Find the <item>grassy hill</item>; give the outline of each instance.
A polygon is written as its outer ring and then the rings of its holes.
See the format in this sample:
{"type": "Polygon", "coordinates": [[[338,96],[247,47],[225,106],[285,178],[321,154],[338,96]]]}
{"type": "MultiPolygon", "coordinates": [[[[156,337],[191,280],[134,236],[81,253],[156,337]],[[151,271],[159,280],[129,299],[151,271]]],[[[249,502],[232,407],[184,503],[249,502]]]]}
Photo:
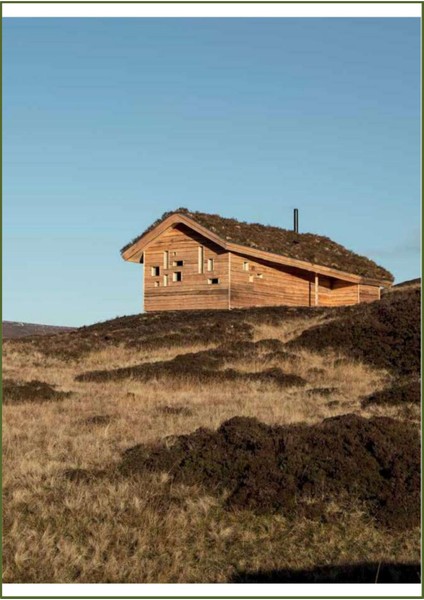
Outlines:
{"type": "Polygon", "coordinates": [[[3,339],[13,339],[36,335],[49,335],[74,329],[69,327],[54,326],[21,322],[7,321],[3,321],[2,326],[2,331],[3,339]]]}
{"type": "Polygon", "coordinates": [[[374,580],[415,581],[419,578],[419,415],[420,289],[406,286],[374,303],[337,309],[284,307],[227,311],[192,311],[123,317],[54,335],[4,341],[3,455],[4,517],[4,580],[18,582],[164,582],[313,581],[374,580]]]}

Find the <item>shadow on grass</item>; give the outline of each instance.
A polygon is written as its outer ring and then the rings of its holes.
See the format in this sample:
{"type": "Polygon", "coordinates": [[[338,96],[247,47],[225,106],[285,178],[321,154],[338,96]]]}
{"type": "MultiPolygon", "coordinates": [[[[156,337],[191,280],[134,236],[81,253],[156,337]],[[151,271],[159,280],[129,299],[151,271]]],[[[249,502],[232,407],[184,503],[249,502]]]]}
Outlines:
{"type": "Polygon", "coordinates": [[[313,569],[297,570],[284,569],[280,570],[249,572],[237,572],[229,583],[421,583],[420,563],[371,563],[344,564],[325,566],[319,566],[313,569]]]}

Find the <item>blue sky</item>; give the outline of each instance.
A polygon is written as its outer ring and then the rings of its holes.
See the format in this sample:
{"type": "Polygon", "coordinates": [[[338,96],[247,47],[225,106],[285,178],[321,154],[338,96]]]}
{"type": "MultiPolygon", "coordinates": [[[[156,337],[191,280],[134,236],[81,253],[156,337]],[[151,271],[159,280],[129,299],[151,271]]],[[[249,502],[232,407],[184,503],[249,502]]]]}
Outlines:
{"type": "Polygon", "coordinates": [[[141,311],[142,268],[123,261],[118,250],[164,212],[180,206],[291,228],[293,207],[300,208],[300,230],[326,235],[356,252],[364,254],[391,270],[399,281],[420,275],[420,21],[408,18],[224,19],[3,19],[3,319],[77,326],[141,311]]]}

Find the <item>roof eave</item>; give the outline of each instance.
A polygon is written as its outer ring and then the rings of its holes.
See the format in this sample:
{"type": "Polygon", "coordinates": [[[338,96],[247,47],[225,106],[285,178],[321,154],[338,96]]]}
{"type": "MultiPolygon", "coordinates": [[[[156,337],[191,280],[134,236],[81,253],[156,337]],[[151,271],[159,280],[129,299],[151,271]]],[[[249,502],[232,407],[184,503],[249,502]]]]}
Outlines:
{"type": "Polygon", "coordinates": [[[123,259],[130,262],[141,263],[140,259],[145,248],[160,235],[170,227],[181,223],[186,225],[212,241],[221,247],[226,248],[226,242],[221,238],[209,230],[188,217],[180,213],[174,213],[165,219],[156,227],[144,235],[121,254],[123,259]]]}

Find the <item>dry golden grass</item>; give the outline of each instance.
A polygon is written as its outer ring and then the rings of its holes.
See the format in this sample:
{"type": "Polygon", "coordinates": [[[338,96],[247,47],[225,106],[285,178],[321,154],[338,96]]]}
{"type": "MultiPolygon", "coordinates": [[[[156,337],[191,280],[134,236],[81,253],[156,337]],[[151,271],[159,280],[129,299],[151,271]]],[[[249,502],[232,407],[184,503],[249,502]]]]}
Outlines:
{"type": "MultiPolygon", "coordinates": [[[[70,398],[59,402],[3,406],[4,582],[227,582],[239,571],[310,568],[316,565],[364,562],[406,562],[419,560],[419,531],[391,532],[380,530],[360,511],[341,515],[337,506],[329,505],[327,523],[300,519],[293,523],[278,515],[258,516],[248,512],[225,512],[221,499],[205,496],[200,489],[170,486],[165,475],[140,479],[95,480],[76,484],[63,476],[66,468],[105,469],[119,462],[122,451],[131,446],[189,432],[201,426],[215,428],[224,420],[236,415],[253,416],[268,423],[317,422],[327,417],[354,411],[361,413],[360,398],[382,387],[390,375],[358,363],[337,360],[339,356],[326,356],[299,351],[295,360],[269,363],[306,378],[307,386],[282,390],[256,381],[203,387],[188,380],[177,385],[171,379],[145,383],[130,379],[119,383],[75,382],[74,376],[89,369],[112,368],[148,361],[168,359],[180,353],[200,350],[194,346],[149,354],[115,347],[69,363],[35,354],[29,355],[26,344],[6,344],[4,356],[4,377],[26,380],[37,379],[56,385],[59,390],[75,392],[70,398]],[[185,407],[190,414],[167,414],[159,410],[166,406],[185,407]],[[109,423],[93,425],[86,420],[95,415],[109,415],[109,423]],[[334,387],[332,395],[310,394],[310,389],[334,387]]],[[[261,326],[256,332],[256,340],[271,337],[287,340],[309,325],[305,322],[274,328],[261,326]]],[[[264,364],[238,363],[236,369],[259,370],[264,364]]],[[[393,413],[394,409],[378,408],[379,415],[393,413]]]]}
{"type": "Polygon", "coordinates": [[[304,331],[320,324],[325,321],[329,323],[331,319],[326,315],[316,315],[318,316],[299,317],[295,319],[290,319],[284,322],[279,326],[262,323],[258,325],[253,324],[255,328],[254,338],[256,342],[261,339],[273,338],[278,339],[285,343],[299,336],[304,331]]]}

